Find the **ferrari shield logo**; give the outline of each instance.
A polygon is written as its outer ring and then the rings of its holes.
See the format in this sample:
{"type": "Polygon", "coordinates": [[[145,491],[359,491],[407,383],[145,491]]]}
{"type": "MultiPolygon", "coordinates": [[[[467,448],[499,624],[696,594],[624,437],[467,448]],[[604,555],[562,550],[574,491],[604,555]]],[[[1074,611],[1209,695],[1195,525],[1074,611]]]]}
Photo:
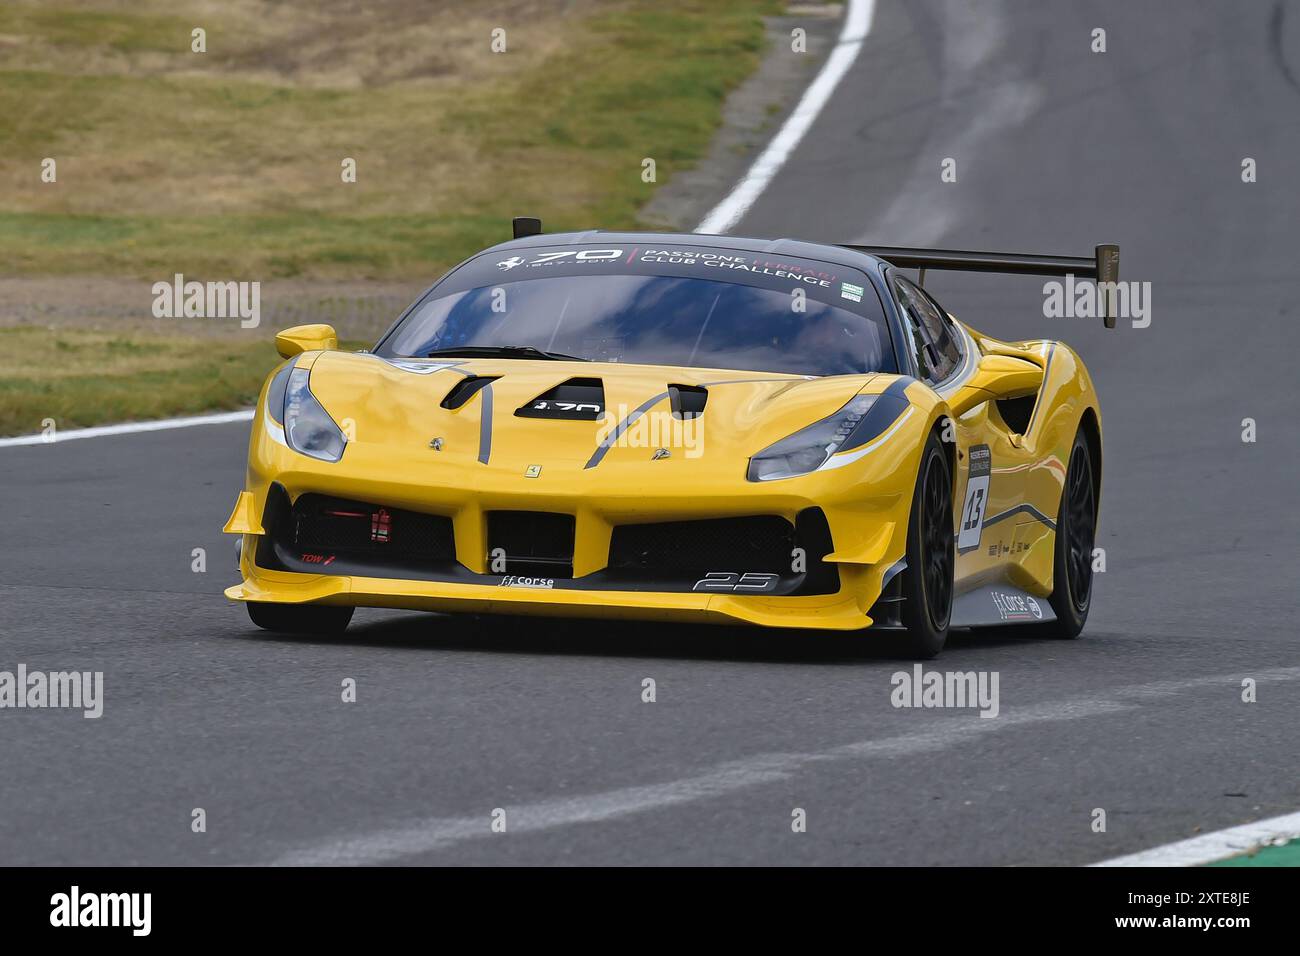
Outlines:
{"type": "Polygon", "coordinates": [[[523,476],[529,478],[535,478],[540,476],[542,466],[538,465],[528,465],[523,476]]]}

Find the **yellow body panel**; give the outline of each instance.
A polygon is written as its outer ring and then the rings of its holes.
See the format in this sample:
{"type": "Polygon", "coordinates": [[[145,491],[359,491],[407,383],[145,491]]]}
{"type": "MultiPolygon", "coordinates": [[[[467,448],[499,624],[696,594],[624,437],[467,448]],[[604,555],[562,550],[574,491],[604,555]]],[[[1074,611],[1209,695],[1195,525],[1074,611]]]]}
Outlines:
{"type": "Polygon", "coordinates": [[[266,533],[260,523],[258,516],[260,512],[256,507],[256,500],[251,492],[244,491],[239,494],[234,508],[231,515],[223,529],[223,533],[236,534],[259,535],[266,533]]]}
{"type": "MultiPolygon", "coordinates": [[[[432,364],[392,362],[369,354],[322,351],[299,354],[289,361],[311,371],[311,390],[349,438],[340,462],[319,461],[291,450],[266,408],[268,385],[261,394],[250,440],[247,482],[225,531],[245,535],[240,565],[243,581],[226,592],[230,599],[475,612],[725,622],[838,630],[863,629],[890,571],[902,560],[920,452],[931,429],[942,428],[950,412],[945,395],[909,378],[904,394],[911,406],[867,452],[841,467],[774,481],[748,482],[745,472],[751,455],[838,410],[857,393],[881,393],[899,378],[885,373],[814,378],[779,374],[582,362],[470,359],[430,371],[432,364]],[[497,510],[558,512],[575,516],[574,580],[598,572],[606,566],[612,528],[620,524],[776,514],[792,522],[801,510],[817,506],[827,518],[840,585],[837,594],[777,596],[556,587],[549,590],[503,586],[492,580],[473,583],[302,573],[262,569],[254,561],[271,484],[282,485],[291,501],[309,492],[450,517],[458,562],[477,576],[489,573],[486,512],[497,510]],[[667,413],[667,385],[707,385],[708,399],[697,449],[672,447],[670,457],[653,458],[657,442],[616,444],[591,465],[609,423],[518,418],[513,411],[559,383],[577,376],[603,379],[606,409],[619,421],[638,408],[667,413]],[[490,425],[486,426],[483,391],[455,410],[440,407],[445,395],[467,375],[492,376],[490,425]]],[[[991,402],[979,404],[955,423],[954,523],[962,506],[969,447],[983,443],[992,449],[989,515],[1027,505],[1055,519],[1068,453],[1082,415],[1097,404],[1086,372],[1067,346],[1044,343],[1002,344],[970,331],[981,351],[1023,358],[1047,368],[1033,423],[1026,436],[1012,436],[991,402]]],[[[1053,531],[1028,513],[1018,513],[985,529],[980,549],[958,556],[957,588],[1003,579],[1035,595],[1051,592],[1053,531]]]]}

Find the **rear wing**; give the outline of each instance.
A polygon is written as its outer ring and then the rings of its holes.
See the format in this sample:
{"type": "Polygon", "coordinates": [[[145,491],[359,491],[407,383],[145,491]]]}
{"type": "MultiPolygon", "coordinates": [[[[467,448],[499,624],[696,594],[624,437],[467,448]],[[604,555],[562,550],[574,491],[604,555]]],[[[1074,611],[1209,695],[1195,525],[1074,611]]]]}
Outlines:
{"type": "Polygon", "coordinates": [[[1114,285],[1118,280],[1119,248],[1117,244],[1096,245],[1094,257],[1085,257],[1040,255],[839,244],[845,248],[872,255],[900,268],[918,268],[923,279],[926,269],[1013,274],[1074,276],[1096,280],[1104,307],[1103,314],[1105,328],[1115,328],[1114,285]]]}

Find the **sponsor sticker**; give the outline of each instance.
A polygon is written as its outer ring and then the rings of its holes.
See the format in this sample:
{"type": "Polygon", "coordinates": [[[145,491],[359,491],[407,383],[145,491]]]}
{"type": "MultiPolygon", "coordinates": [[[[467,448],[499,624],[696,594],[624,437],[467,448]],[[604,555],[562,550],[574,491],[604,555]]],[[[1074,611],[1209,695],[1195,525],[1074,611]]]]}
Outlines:
{"type": "Polygon", "coordinates": [[[994,590],[990,594],[1002,621],[1042,620],[1043,612],[1035,598],[1002,592],[994,590]]]}
{"type": "Polygon", "coordinates": [[[781,580],[777,574],[752,572],[747,573],[723,572],[711,572],[695,583],[692,591],[752,592],[767,592],[775,589],[781,580]]]}
{"type": "Polygon", "coordinates": [[[991,474],[991,451],[988,445],[977,445],[969,449],[969,469],[957,546],[960,552],[977,548],[980,542],[991,474]]]}
{"type": "Polygon", "coordinates": [[[508,575],[503,578],[499,585],[503,587],[537,589],[554,589],[554,579],[539,578],[522,576],[508,575]]]}
{"type": "Polygon", "coordinates": [[[863,286],[845,282],[841,282],[841,297],[856,302],[861,302],[865,290],[863,286]]]}
{"type": "Polygon", "coordinates": [[[527,269],[533,269],[565,265],[595,265],[615,263],[622,258],[624,250],[616,249],[592,249],[549,251],[537,252],[527,259],[517,256],[496,262],[499,270],[508,271],[521,266],[527,269]]]}

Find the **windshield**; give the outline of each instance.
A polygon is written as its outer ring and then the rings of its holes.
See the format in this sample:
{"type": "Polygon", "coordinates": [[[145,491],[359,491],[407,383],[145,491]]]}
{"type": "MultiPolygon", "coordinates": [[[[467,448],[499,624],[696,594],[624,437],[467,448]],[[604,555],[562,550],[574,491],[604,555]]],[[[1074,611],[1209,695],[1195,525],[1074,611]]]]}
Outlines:
{"type": "Polygon", "coordinates": [[[382,342],[376,352],[387,357],[420,357],[462,349],[515,349],[501,357],[544,358],[549,353],[595,361],[826,375],[896,370],[884,315],[878,297],[866,276],[831,264],[728,250],[601,249],[568,246],[531,249],[498,261],[499,254],[478,257],[443,281],[382,342]]]}

